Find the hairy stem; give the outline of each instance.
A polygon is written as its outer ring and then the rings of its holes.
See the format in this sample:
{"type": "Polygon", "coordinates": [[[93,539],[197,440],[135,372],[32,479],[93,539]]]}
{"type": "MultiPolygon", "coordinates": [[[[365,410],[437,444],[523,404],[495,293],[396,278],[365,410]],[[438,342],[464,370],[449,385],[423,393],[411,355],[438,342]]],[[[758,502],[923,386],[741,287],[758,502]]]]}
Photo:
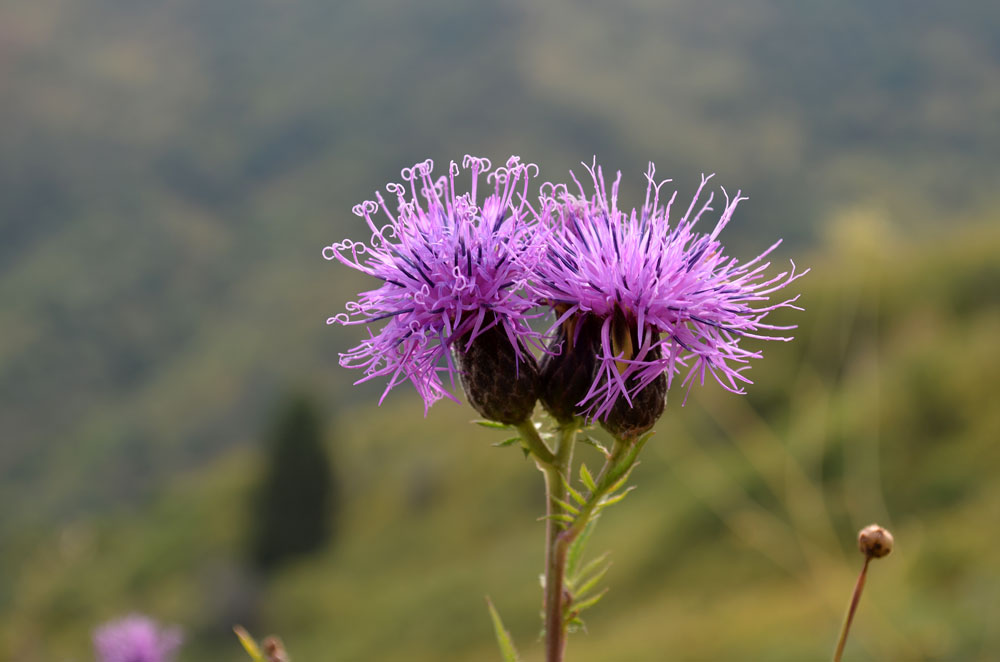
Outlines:
{"type": "Polygon", "coordinates": [[[564,512],[559,503],[567,500],[566,483],[569,479],[574,444],[578,427],[572,424],[561,428],[558,445],[552,461],[548,463],[538,462],[545,475],[547,498],[546,540],[546,562],[544,600],[546,662],[563,662],[566,639],[566,625],[564,621],[564,580],[567,548],[562,542],[563,525],[555,516],[564,512]]]}

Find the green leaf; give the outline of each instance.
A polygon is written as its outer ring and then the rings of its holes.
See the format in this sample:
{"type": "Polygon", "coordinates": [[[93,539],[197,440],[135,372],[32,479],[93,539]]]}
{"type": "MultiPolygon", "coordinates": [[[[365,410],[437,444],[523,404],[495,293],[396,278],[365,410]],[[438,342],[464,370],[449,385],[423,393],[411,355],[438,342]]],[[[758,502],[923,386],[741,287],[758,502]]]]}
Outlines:
{"type": "Polygon", "coordinates": [[[492,446],[497,447],[505,447],[510,446],[516,443],[521,442],[521,436],[516,436],[507,439],[503,441],[492,444],[492,446]]]}
{"type": "Polygon", "coordinates": [[[589,599],[588,599],[572,605],[570,609],[574,617],[585,610],[590,608],[597,604],[610,589],[606,588],[589,599]]]}
{"type": "Polygon", "coordinates": [[[587,632],[586,627],[584,621],[578,617],[574,616],[568,621],[567,626],[567,631],[570,633],[574,633],[578,631],[582,631],[587,632]]]}
{"type": "Polygon", "coordinates": [[[513,644],[509,633],[504,627],[500,616],[489,597],[485,597],[488,607],[495,632],[496,638],[502,654],[504,662],[519,662],[519,657],[513,644]]]}
{"type": "Polygon", "coordinates": [[[508,429],[512,426],[495,421],[481,419],[477,419],[472,421],[473,423],[482,427],[493,429],[508,429]]]}
{"type": "Polygon", "coordinates": [[[610,454],[606,447],[589,434],[581,434],[578,438],[578,440],[595,448],[607,458],[610,454]]]}
{"type": "Polygon", "coordinates": [[[255,641],[243,627],[236,625],[233,629],[245,650],[254,662],[265,662],[261,651],[255,641]]]}
{"type": "Polygon", "coordinates": [[[567,502],[557,498],[552,497],[552,501],[559,505],[561,507],[568,512],[574,515],[577,515],[581,512],[578,508],[567,502]]]}
{"type": "Polygon", "coordinates": [[[587,499],[571,485],[566,477],[559,475],[563,485],[572,498],[579,504],[583,506],[587,505],[587,499]]]}
{"type": "Polygon", "coordinates": [[[585,464],[581,462],[579,473],[581,481],[593,495],[597,491],[597,486],[591,473],[585,464]]]}
{"type": "Polygon", "coordinates": [[[575,522],[575,518],[571,515],[564,513],[557,513],[550,515],[545,515],[538,518],[538,521],[550,520],[565,522],[571,525],[575,522]]]}
{"type": "MultiPolygon", "coordinates": [[[[652,436],[654,432],[650,431],[643,435],[632,443],[629,447],[625,455],[610,469],[602,482],[602,486],[619,484],[623,477],[627,476],[635,466],[637,457],[644,446],[652,436]]],[[[615,491],[618,487],[613,487],[607,491],[615,491]]]]}
{"type": "Polygon", "coordinates": [[[635,489],[635,486],[629,486],[627,489],[620,493],[602,500],[597,510],[602,510],[623,500],[631,491],[635,489]]]}
{"type": "Polygon", "coordinates": [[[572,542],[567,552],[567,556],[566,577],[574,577],[577,575],[577,570],[582,560],[586,545],[596,524],[596,520],[591,519],[584,527],[578,536],[572,542]]]}
{"type": "MultiPolygon", "coordinates": [[[[605,564],[611,552],[606,552],[589,562],[573,576],[573,581],[574,585],[579,583],[584,578],[589,576],[593,573],[598,570],[599,567],[605,564]]],[[[609,568],[611,563],[606,563],[609,568]]]]}
{"type": "Polygon", "coordinates": [[[573,598],[581,598],[589,594],[606,574],[611,567],[611,563],[608,562],[581,585],[577,589],[573,598]]]}
{"type": "Polygon", "coordinates": [[[635,463],[626,468],[622,474],[613,477],[613,481],[608,484],[611,476],[603,482],[607,485],[602,491],[605,494],[610,494],[616,492],[623,487],[628,480],[632,472],[639,463],[635,463]]]}

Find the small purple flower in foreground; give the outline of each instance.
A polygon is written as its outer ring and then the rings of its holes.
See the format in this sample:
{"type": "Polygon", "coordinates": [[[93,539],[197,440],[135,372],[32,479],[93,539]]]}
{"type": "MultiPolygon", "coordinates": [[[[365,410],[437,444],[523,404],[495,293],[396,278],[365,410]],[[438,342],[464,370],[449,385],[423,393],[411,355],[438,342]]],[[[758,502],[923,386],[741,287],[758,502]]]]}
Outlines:
{"type": "Polygon", "coordinates": [[[647,385],[663,384],[656,389],[659,400],[648,405],[658,408],[652,421],[643,421],[638,432],[649,428],[662,411],[664,394],[675,374],[686,368],[685,386],[704,379],[707,371],[729,391],[743,393],[740,383],[750,381],[741,373],[749,367],[748,360],[762,354],[739,346],[744,337],[768,340],[790,340],[779,333],[795,327],[764,324],[764,318],[775,309],[792,306],[797,296],[772,304],[769,296],[800,277],[795,268],[772,277],[764,275],[770,264],[763,259],[777,247],[780,240],[745,265],[725,256],[717,238],[742,199],[739,191],[733,199],[726,194],[726,205],[711,234],[694,233],[693,228],[705,212],[710,211],[714,193],[698,206],[709,176],[704,178],[683,217],[671,229],[668,218],[677,193],[662,207],[659,195],[664,182],[654,182],[654,165],[649,164],[646,199],[643,208],[626,213],[618,208],[619,173],[608,196],[601,168],[588,167],[596,192],[589,198],[574,176],[580,195],[571,195],[563,185],[552,187],[550,205],[555,226],[546,257],[537,265],[534,292],[556,308],[561,342],[568,347],[588,345],[580,351],[596,354],[585,391],[578,391],[575,402],[581,414],[607,422],[608,414],[633,407],[647,385]]]}
{"type": "Polygon", "coordinates": [[[512,156],[504,166],[492,170],[489,160],[466,156],[462,166],[472,174],[469,192],[457,194],[455,180],[461,169],[452,161],[447,175],[433,180],[431,160],[401,171],[406,184],[391,183],[385,188],[397,197],[397,213],[393,215],[381,195],[354,208],[354,213],[364,218],[372,233],[369,245],[347,240],[324,247],[323,254],[384,282],[379,288],[361,293],[358,301],[347,304],[347,312],[328,319],[327,324],[368,325],[369,337],[341,357],[341,366],[364,369],[366,375],[356,383],[383,376],[389,379],[380,403],[391,388],[408,379],[424,399],[425,409],[443,396],[452,398],[458,371],[451,351],[461,352],[486,332],[506,338],[519,362],[534,362],[523,342],[538,339],[525,322],[526,313],[535,303],[520,294],[544,248],[537,234],[537,217],[527,201],[530,170],[537,168],[512,156]],[[480,178],[485,172],[488,192],[481,204],[478,198],[480,178]],[[373,217],[380,208],[386,214],[389,224],[379,227],[373,217]],[[384,321],[382,328],[374,332],[371,325],[384,321]]]}
{"type": "Polygon", "coordinates": [[[182,635],[178,628],[161,630],[154,621],[142,616],[134,615],[103,625],[95,631],[93,639],[96,652],[99,662],[169,662],[174,659],[175,652],[182,643],[182,635]]]}

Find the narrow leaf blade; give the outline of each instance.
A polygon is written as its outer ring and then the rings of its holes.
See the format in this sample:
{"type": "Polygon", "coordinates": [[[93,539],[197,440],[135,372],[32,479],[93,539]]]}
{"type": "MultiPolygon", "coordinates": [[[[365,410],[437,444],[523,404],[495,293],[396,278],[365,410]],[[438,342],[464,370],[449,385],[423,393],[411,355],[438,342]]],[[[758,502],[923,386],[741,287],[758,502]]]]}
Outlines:
{"type": "Polygon", "coordinates": [[[611,567],[610,561],[601,568],[581,585],[577,589],[574,597],[582,598],[590,593],[603,578],[611,567]]]}
{"type": "Polygon", "coordinates": [[[571,497],[581,506],[587,505],[587,499],[577,490],[572,486],[566,478],[561,476],[562,483],[571,497]]]}
{"type": "MultiPolygon", "coordinates": [[[[606,563],[610,555],[610,552],[606,552],[589,562],[574,575],[574,583],[579,583],[585,578],[593,574],[599,568],[606,563]]],[[[610,567],[610,562],[606,564],[610,567]]]]}
{"type": "Polygon", "coordinates": [[[591,494],[595,493],[597,490],[597,486],[591,473],[585,464],[581,462],[579,473],[581,481],[587,488],[591,494]]]}
{"type": "Polygon", "coordinates": [[[581,512],[578,508],[567,502],[553,497],[552,501],[568,512],[574,515],[577,515],[581,512]]]}
{"type": "Polygon", "coordinates": [[[636,486],[631,486],[619,494],[607,498],[602,501],[599,506],[600,511],[623,500],[636,486]]]}
{"type": "Polygon", "coordinates": [[[565,513],[557,513],[550,515],[545,515],[538,518],[538,521],[551,520],[562,522],[565,522],[571,525],[576,521],[573,516],[565,513]]]}
{"type": "Polygon", "coordinates": [[[498,645],[501,651],[504,662],[519,662],[519,657],[515,648],[509,633],[504,627],[500,616],[489,597],[486,600],[493,625],[498,645]]]}
{"type": "Polygon", "coordinates": [[[592,518],[586,525],[570,546],[567,553],[567,559],[566,576],[572,578],[577,575],[577,571],[584,555],[585,547],[592,533],[596,523],[596,520],[592,518]]]}
{"type": "Polygon", "coordinates": [[[582,442],[587,444],[597,449],[604,457],[608,457],[610,454],[606,447],[589,434],[582,434],[578,439],[582,442]]]}
{"type": "Polygon", "coordinates": [[[610,589],[606,588],[588,599],[572,605],[571,609],[573,614],[576,615],[583,612],[583,611],[592,607],[598,603],[610,589]]]}
{"type": "Polygon", "coordinates": [[[472,420],[473,423],[482,427],[493,429],[508,429],[512,426],[494,421],[482,419],[472,420]]]}
{"type": "Polygon", "coordinates": [[[245,628],[237,625],[233,629],[240,642],[245,650],[254,662],[264,662],[263,655],[254,639],[249,634],[245,628]]]}

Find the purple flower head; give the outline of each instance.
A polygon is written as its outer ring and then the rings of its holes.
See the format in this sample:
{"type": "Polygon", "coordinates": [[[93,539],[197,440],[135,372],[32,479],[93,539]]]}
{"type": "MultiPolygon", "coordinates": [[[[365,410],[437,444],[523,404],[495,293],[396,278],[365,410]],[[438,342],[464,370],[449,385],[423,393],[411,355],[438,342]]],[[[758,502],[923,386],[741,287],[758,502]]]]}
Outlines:
{"type": "Polygon", "coordinates": [[[734,199],[724,192],[726,204],[714,228],[704,235],[693,230],[705,213],[712,210],[713,192],[702,202],[702,194],[710,177],[703,177],[693,200],[672,228],[669,219],[677,192],[663,205],[659,194],[665,182],[656,183],[652,162],[647,172],[648,188],[642,209],[625,212],[618,208],[619,173],[608,195],[601,168],[588,167],[596,191],[589,197],[574,175],[579,194],[571,194],[564,185],[551,186],[545,193],[554,227],[546,256],[536,267],[535,293],[556,308],[560,342],[565,346],[585,346],[596,355],[585,392],[576,403],[585,417],[605,420],[614,411],[643,401],[643,389],[666,378],[658,400],[661,412],[664,391],[683,368],[688,371],[682,383],[689,386],[709,373],[726,389],[741,394],[749,359],[761,357],[760,351],[741,348],[742,339],[790,340],[780,333],[795,327],[767,325],[764,320],[772,310],[793,305],[798,296],[772,303],[771,295],[804,274],[795,274],[795,266],[775,276],[765,275],[770,263],[764,261],[781,240],[744,265],[726,255],[718,237],[743,198],[738,191],[734,199]]]}
{"type": "Polygon", "coordinates": [[[537,216],[526,200],[530,175],[537,167],[512,156],[503,167],[492,169],[489,160],[466,156],[462,166],[472,175],[469,191],[459,194],[455,182],[462,170],[452,161],[446,176],[434,179],[430,160],[402,170],[403,184],[390,183],[385,188],[396,197],[395,214],[380,194],[353,209],[355,214],[364,218],[372,234],[368,244],[346,240],[326,247],[322,253],[383,282],[379,288],[361,293],[357,301],[346,304],[347,312],[327,319],[328,324],[367,325],[368,337],[340,358],[341,366],[364,369],[365,374],[356,384],[384,375],[388,382],[379,403],[394,386],[409,379],[425,401],[425,409],[444,396],[453,399],[457,369],[450,350],[462,351],[483,333],[498,328],[513,347],[517,357],[531,359],[522,343],[538,339],[524,319],[534,302],[520,294],[544,250],[537,216]],[[374,216],[381,209],[389,222],[379,227],[374,216]]]}
{"type": "Polygon", "coordinates": [[[143,616],[134,615],[101,626],[94,632],[93,641],[99,662],[169,662],[174,659],[175,652],[182,643],[182,636],[178,628],[161,630],[155,622],[143,616]]]}

